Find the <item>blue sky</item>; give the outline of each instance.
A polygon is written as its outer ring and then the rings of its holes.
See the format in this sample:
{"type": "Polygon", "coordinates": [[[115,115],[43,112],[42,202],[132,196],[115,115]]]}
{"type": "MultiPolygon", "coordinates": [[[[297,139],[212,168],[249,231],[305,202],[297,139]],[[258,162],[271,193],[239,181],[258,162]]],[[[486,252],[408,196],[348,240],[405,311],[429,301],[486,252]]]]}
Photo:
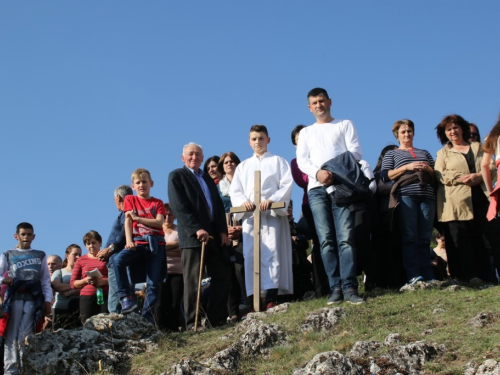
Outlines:
{"type": "MultiPolygon", "coordinates": [[[[130,182],[130,172],[139,167],[150,169],[155,183],[151,194],[166,201],[168,172],[181,166],[182,145],[192,141],[202,145],[206,157],[232,150],[242,159],[251,156],[247,130],[256,123],[267,125],[271,136],[270,151],[291,160],[295,152],[289,134],[296,124],[311,124],[315,120],[307,108],[306,94],[312,87],[326,87],[333,101],[332,116],[351,119],[357,127],[366,160],[374,166],[381,148],[395,141],[390,130],[395,120],[410,117],[416,124],[415,146],[429,150],[434,156],[440,147],[433,129],[446,114],[457,113],[478,125],[483,137],[494,124],[499,113],[500,2],[489,0],[478,2],[456,0],[428,1],[258,1],[246,2],[224,1],[24,1],[4,1],[0,5],[0,121],[3,140],[0,155],[2,177],[0,225],[0,241],[5,250],[15,245],[15,226],[23,220],[33,223],[37,237],[32,247],[61,255],[70,243],[82,244],[83,234],[94,228],[106,238],[117,212],[112,199],[115,186],[130,182]]],[[[302,191],[294,186],[293,200],[300,202],[302,191]]],[[[299,217],[299,204],[295,205],[295,217],[299,217]]]]}

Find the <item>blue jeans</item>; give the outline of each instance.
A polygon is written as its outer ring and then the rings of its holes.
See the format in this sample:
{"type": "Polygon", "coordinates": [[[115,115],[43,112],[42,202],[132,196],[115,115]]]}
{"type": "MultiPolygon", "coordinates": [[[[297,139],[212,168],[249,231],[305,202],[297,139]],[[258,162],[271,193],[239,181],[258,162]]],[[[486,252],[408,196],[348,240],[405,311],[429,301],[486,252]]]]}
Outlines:
{"type": "Polygon", "coordinates": [[[108,264],[108,281],[109,285],[108,300],[108,311],[111,313],[121,313],[121,307],[116,278],[114,270],[113,259],[118,254],[113,254],[110,258],[108,264]]]}
{"type": "Polygon", "coordinates": [[[433,272],[431,264],[430,251],[430,241],[432,233],[436,208],[436,201],[422,196],[401,196],[396,211],[401,233],[402,241],[403,265],[406,272],[408,281],[418,276],[422,276],[425,280],[429,280],[433,279],[433,272]]]}
{"type": "Polygon", "coordinates": [[[335,288],[341,288],[345,291],[351,288],[358,289],[358,284],[356,276],[356,251],[354,243],[355,225],[355,219],[354,212],[350,211],[347,205],[338,205],[332,202],[330,194],[327,193],[325,187],[321,187],[310,190],[308,194],[310,207],[312,212],[320,245],[321,255],[331,290],[335,288]]]}
{"type": "Polygon", "coordinates": [[[141,261],[146,260],[146,280],[147,288],[144,304],[141,315],[151,323],[155,324],[154,319],[154,310],[157,298],[159,294],[159,289],[160,283],[166,281],[166,259],[165,246],[159,245],[155,251],[151,251],[149,245],[137,245],[135,251],[125,249],[120,252],[114,257],[113,262],[114,272],[116,277],[118,292],[120,300],[125,297],[130,296],[131,287],[127,267],[141,261]]]}

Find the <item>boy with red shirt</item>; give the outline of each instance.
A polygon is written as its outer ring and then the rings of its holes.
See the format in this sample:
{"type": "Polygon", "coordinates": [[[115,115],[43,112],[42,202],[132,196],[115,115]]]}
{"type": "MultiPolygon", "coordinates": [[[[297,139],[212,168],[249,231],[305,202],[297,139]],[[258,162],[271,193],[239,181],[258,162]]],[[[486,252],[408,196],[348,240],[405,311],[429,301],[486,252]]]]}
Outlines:
{"type": "Polygon", "coordinates": [[[127,266],[146,260],[147,289],[142,316],[154,325],[153,314],[160,283],[166,278],[165,249],[164,233],[162,227],[166,210],[162,201],[150,196],[150,188],[154,185],[150,173],[145,169],[136,169],[132,175],[132,189],[136,191],[137,195],[130,195],[125,197],[123,209],[126,216],[124,227],[125,227],[126,241],[125,249],[116,255],[113,260],[120,300],[123,314],[131,313],[137,306],[133,298],[133,289],[129,281],[127,270],[127,266]]]}

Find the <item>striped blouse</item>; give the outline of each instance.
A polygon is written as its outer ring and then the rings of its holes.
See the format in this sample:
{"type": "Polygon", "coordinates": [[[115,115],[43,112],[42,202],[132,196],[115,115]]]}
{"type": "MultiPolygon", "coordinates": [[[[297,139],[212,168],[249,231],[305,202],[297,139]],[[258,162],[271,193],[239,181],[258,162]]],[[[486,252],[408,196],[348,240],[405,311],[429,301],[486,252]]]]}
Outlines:
{"type": "MultiPolygon", "coordinates": [[[[101,261],[97,258],[91,258],[87,255],[82,255],[76,262],[74,266],[70,282],[71,287],[74,288],[74,281],[81,280],[87,277],[87,271],[91,271],[97,268],[101,273],[104,278],[108,279],[108,269],[105,262],[101,261]]],[[[81,289],[80,296],[92,296],[96,294],[97,288],[93,285],[86,285],[81,289]]],[[[103,286],[102,288],[105,296],[109,295],[108,294],[108,286],[103,286]]]]}
{"type": "MultiPolygon", "coordinates": [[[[411,151],[399,149],[391,150],[386,153],[382,162],[381,171],[381,178],[385,183],[390,181],[388,174],[389,170],[394,170],[412,162],[421,161],[427,162],[434,170],[434,160],[428,151],[414,148],[411,151]]],[[[429,184],[423,187],[420,184],[418,180],[395,191],[397,196],[423,196],[430,199],[435,200],[435,195],[434,188],[429,184]]],[[[404,172],[408,174],[412,172],[404,172]]]]}

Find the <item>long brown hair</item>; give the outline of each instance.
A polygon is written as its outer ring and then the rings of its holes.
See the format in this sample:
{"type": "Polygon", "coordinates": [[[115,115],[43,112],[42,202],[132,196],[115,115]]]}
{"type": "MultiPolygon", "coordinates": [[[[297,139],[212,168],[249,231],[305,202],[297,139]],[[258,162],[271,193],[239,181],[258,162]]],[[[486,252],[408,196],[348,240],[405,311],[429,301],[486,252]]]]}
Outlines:
{"type": "Polygon", "coordinates": [[[495,124],[490,132],[487,137],[485,141],[484,147],[484,151],[488,153],[494,154],[496,149],[497,143],[497,141],[500,135],[500,115],[499,113],[499,117],[496,124],[495,124]]]}
{"type": "MultiPolygon", "coordinates": [[[[72,249],[75,248],[79,249],[81,253],[81,248],[79,245],[75,244],[72,244],[68,246],[65,252],[65,255],[67,255],[71,254],[72,249]]],[[[63,268],[67,267],[68,263],[67,257],[66,256],[62,264],[62,268],[63,268]]]]}

